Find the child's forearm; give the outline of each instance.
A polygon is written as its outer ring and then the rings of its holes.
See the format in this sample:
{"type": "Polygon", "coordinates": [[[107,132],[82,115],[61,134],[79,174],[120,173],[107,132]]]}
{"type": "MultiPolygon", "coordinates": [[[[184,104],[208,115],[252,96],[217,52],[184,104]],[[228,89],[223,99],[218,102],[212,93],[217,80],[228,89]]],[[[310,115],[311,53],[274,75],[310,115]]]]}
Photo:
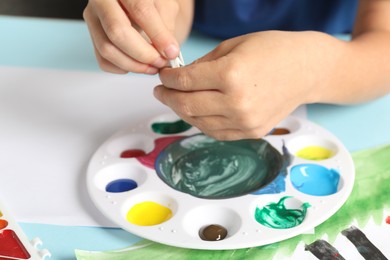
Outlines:
{"type": "Polygon", "coordinates": [[[318,96],[320,102],[345,104],[362,102],[377,98],[386,94],[390,93],[390,18],[390,1],[384,0],[361,0],[352,39],[350,42],[335,44],[336,53],[341,54],[336,58],[334,75],[329,75],[329,79],[328,86],[324,86],[323,94],[318,96]]]}

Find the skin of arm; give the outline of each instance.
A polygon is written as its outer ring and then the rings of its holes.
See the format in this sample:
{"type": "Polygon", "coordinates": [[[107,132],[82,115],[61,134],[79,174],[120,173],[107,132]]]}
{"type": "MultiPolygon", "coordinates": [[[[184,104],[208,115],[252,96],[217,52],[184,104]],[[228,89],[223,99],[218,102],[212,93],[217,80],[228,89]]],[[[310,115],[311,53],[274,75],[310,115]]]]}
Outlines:
{"type": "Polygon", "coordinates": [[[265,135],[278,123],[287,116],[299,105],[312,103],[351,104],[372,100],[390,92],[390,18],[390,0],[361,0],[353,34],[352,40],[347,42],[323,33],[311,31],[299,32],[267,31],[245,35],[224,41],[214,50],[188,66],[173,69],[165,68],[160,71],[160,78],[163,84],[156,87],[154,93],[157,99],[171,108],[184,120],[198,128],[207,135],[222,140],[232,140],[248,138],[259,138],[265,135]]]}
{"type": "Polygon", "coordinates": [[[179,54],[179,43],[183,41],[188,36],[192,23],[194,8],[193,0],[90,0],[84,11],[83,15],[88,27],[94,47],[97,60],[102,70],[114,73],[125,73],[130,72],[152,74],[156,74],[158,70],[166,65],[168,60],[176,58],[179,54]]]}

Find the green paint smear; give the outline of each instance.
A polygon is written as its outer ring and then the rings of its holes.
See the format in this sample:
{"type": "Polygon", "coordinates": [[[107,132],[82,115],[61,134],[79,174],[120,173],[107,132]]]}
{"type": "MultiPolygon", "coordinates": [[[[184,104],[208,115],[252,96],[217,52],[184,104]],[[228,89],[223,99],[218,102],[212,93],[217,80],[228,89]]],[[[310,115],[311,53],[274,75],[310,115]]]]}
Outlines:
{"type": "Polygon", "coordinates": [[[186,131],[192,127],[191,125],[182,120],[177,120],[179,121],[171,122],[165,122],[153,123],[151,127],[152,127],[153,132],[160,134],[174,134],[181,133],[186,131]]]}
{"type": "Polygon", "coordinates": [[[204,135],[195,135],[176,142],[167,147],[159,156],[156,165],[156,169],[159,177],[171,187],[179,191],[201,198],[209,198],[216,199],[234,197],[244,195],[257,190],[270,182],[277,176],[281,169],[283,164],[283,159],[281,154],[267,142],[261,139],[254,140],[226,141],[218,141],[204,135]]]}
{"type": "Polygon", "coordinates": [[[212,260],[217,259],[272,259],[277,253],[287,256],[291,256],[299,243],[303,242],[309,244],[316,240],[321,238],[326,233],[329,237],[329,243],[333,243],[340,232],[351,225],[354,219],[358,222],[358,226],[364,227],[371,216],[378,225],[384,222],[383,216],[385,210],[390,209],[390,201],[388,193],[388,185],[390,182],[390,145],[386,146],[354,153],[353,158],[355,163],[356,173],[356,178],[354,188],[351,195],[341,209],[325,222],[315,228],[315,234],[307,234],[301,235],[282,241],[268,245],[246,249],[232,250],[198,250],[178,248],[160,244],[144,240],[124,250],[101,252],[96,252],[76,250],[76,256],[78,260],[98,259],[96,260],[105,259],[119,260],[132,259],[162,259],[177,260],[208,259],[212,260]]]}
{"type": "Polygon", "coordinates": [[[306,215],[307,208],[310,207],[310,203],[302,203],[302,209],[287,209],[284,204],[285,200],[292,197],[286,196],[279,200],[279,202],[275,203],[271,203],[261,209],[256,207],[255,213],[255,217],[256,221],[263,225],[271,228],[280,229],[286,229],[291,228],[297,226],[302,223],[306,215]]]}

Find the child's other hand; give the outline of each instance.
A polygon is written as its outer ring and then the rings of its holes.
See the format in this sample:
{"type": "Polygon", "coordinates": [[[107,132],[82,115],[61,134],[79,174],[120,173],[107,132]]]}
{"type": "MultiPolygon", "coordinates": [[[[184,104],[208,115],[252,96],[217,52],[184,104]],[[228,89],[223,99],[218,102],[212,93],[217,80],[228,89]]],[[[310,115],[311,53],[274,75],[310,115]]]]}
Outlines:
{"type": "Polygon", "coordinates": [[[176,19],[179,9],[178,3],[174,0],[90,0],[84,11],[84,18],[88,26],[94,46],[97,60],[102,70],[114,73],[122,73],[131,72],[153,74],[157,73],[158,69],[166,65],[167,60],[176,58],[179,53],[179,47],[178,43],[173,35],[176,19]]]}
{"type": "Polygon", "coordinates": [[[259,138],[265,135],[279,122],[301,104],[316,102],[334,68],[334,64],[340,55],[339,41],[325,34],[314,32],[288,32],[270,31],[251,34],[228,40],[222,43],[214,50],[194,63],[184,67],[174,69],[168,68],[161,70],[160,77],[163,85],[157,86],[154,93],[157,99],[171,108],[184,120],[199,129],[207,135],[222,140],[230,140],[250,138],[259,138]]]}

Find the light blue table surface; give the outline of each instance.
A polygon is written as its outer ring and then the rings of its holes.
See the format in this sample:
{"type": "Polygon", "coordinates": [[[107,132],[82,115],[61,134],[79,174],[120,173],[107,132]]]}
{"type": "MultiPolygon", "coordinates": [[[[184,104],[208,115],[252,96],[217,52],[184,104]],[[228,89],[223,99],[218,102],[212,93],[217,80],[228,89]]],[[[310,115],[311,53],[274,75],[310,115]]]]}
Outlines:
{"type": "MultiPolygon", "coordinates": [[[[76,70],[98,71],[88,31],[84,22],[80,21],[45,19],[27,18],[4,16],[0,16],[0,66],[46,68],[76,70]]],[[[340,139],[351,152],[363,149],[390,143],[390,95],[366,104],[351,106],[337,106],[316,104],[308,106],[308,116],[310,120],[317,123],[332,132],[336,137],[340,139]]],[[[44,243],[44,247],[50,250],[53,255],[52,259],[74,259],[74,249],[99,250],[119,249],[139,240],[136,236],[119,229],[80,227],[71,227],[26,223],[19,223],[29,238],[40,237],[44,243]]],[[[194,33],[181,49],[188,63],[208,52],[217,45],[218,41],[194,33]]]]}

